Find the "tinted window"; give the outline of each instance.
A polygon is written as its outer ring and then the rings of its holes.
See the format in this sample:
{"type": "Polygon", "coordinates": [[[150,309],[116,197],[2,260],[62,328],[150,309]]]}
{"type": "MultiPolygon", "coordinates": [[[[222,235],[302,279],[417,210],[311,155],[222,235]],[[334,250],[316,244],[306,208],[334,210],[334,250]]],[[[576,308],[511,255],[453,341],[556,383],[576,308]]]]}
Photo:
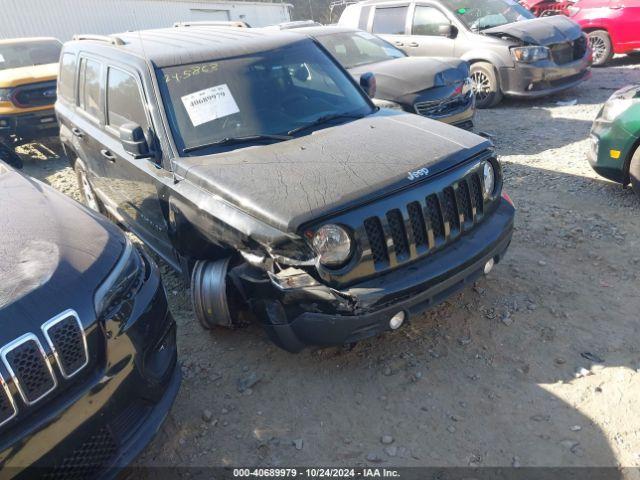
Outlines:
{"type": "Polygon", "coordinates": [[[536,17],[528,10],[512,0],[441,0],[442,4],[456,15],[458,19],[464,23],[469,28],[474,31],[479,31],[484,29],[503,25],[523,20],[532,19],[536,17]]]}
{"type": "Polygon", "coordinates": [[[365,115],[373,112],[362,92],[342,70],[312,41],[301,41],[288,47],[221,60],[165,68],[158,71],[164,102],[178,148],[193,150],[195,156],[225,147],[217,146],[195,148],[230,138],[264,135],[284,134],[299,127],[310,125],[319,118],[328,115],[344,114],[365,115]]]}
{"type": "Polygon", "coordinates": [[[450,25],[450,22],[446,16],[437,8],[426,6],[416,6],[415,11],[412,28],[412,33],[415,35],[439,36],[438,28],[443,25],[450,25]]]}
{"type": "Polygon", "coordinates": [[[58,63],[62,44],[56,40],[41,40],[37,41],[24,41],[13,43],[0,44],[0,70],[45,64],[58,63]]]}
{"type": "Polygon", "coordinates": [[[58,86],[59,95],[70,102],[75,102],[74,87],[76,68],[76,55],[71,53],[65,53],[62,57],[61,61],[58,86]]]}
{"type": "Polygon", "coordinates": [[[405,34],[405,22],[408,10],[408,6],[402,6],[400,7],[376,8],[374,18],[372,30],[374,33],[385,34],[405,34]]]}
{"type": "Polygon", "coordinates": [[[102,66],[99,62],[89,59],[82,59],[80,71],[79,92],[79,105],[83,110],[96,119],[102,118],[102,111],[100,99],[101,85],[101,70],[102,66]]]}
{"type": "Polygon", "coordinates": [[[363,65],[404,57],[406,56],[403,52],[380,38],[367,32],[355,32],[353,33],[341,33],[329,35],[324,35],[317,38],[320,43],[332,53],[345,68],[352,68],[363,65]]]}
{"type": "Polygon", "coordinates": [[[113,68],[109,68],[108,72],[107,87],[107,98],[108,124],[116,129],[126,123],[134,123],[141,126],[145,131],[149,128],[148,124],[145,105],[143,101],[137,81],[132,75],[121,70],[113,68]]]}

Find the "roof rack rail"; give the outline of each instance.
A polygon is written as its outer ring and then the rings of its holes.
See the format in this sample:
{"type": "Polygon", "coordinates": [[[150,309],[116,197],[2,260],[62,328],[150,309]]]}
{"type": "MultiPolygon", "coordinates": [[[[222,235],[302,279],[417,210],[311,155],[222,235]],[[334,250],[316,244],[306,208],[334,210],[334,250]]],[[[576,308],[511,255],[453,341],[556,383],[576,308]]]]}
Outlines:
{"type": "Polygon", "coordinates": [[[117,46],[125,45],[125,42],[121,38],[114,36],[98,35],[84,34],[79,35],[74,35],[73,38],[74,41],[81,41],[88,40],[104,42],[117,46]]]}
{"type": "Polygon", "coordinates": [[[173,27],[179,27],[202,26],[217,26],[228,27],[247,28],[251,28],[247,22],[241,21],[184,21],[180,22],[174,22],[173,27]]]}

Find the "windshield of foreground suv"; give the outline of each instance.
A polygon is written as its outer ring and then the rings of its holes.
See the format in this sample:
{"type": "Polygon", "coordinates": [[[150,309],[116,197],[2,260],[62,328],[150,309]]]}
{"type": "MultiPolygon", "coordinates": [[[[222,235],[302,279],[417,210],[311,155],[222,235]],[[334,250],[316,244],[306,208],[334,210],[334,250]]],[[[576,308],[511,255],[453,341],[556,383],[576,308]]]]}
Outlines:
{"type": "Polygon", "coordinates": [[[442,4],[455,14],[468,28],[474,31],[478,31],[511,23],[523,20],[536,18],[531,12],[513,0],[441,0],[442,4]]]}
{"type": "Polygon", "coordinates": [[[305,40],[284,48],[227,59],[165,68],[158,71],[162,94],[176,143],[181,152],[202,155],[208,150],[235,143],[228,140],[274,135],[282,135],[315,122],[322,117],[338,115],[366,115],[374,111],[361,90],[357,88],[337,65],[311,41],[305,40]],[[221,141],[220,145],[208,146],[221,141]]]}
{"type": "Polygon", "coordinates": [[[374,63],[405,57],[405,53],[383,40],[367,32],[349,32],[347,33],[339,33],[326,35],[322,35],[316,38],[344,67],[348,69],[363,65],[374,63]]]}
{"type": "Polygon", "coordinates": [[[39,40],[37,41],[32,41],[4,43],[0,42],[0,71],[15,68],[28,67],[37,65],[58,63],[62,45],[58,40],[39,40]]]}

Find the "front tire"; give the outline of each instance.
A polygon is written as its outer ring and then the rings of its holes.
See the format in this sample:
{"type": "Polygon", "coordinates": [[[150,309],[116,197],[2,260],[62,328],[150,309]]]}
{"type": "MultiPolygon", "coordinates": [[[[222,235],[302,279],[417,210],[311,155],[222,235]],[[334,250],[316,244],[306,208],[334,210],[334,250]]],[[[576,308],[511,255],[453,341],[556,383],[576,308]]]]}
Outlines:
{"type": "Polygon", "coordinates": [[[231,311],[233,307],[230,301],[230,291],[227,280],[227,275],[231,259],[231,257],[213,261],[198,261],[194,266],[191,277],[191,298],[195,316],[203,328],[209,330],[219,327],[234,328],[234,323],[231,311]]]}
{"type": "Polygon", "coordinates": [[[104,213],[101,203],[94,190],[89,180],[86,167],[84,163],[81,159],[77,158],[74,165],[74,168],[76,175],[82,201],[88,208],[98,213],[104,213]]]}
{"type": "Polygon", "coordinates": [[[635,193],[640,197],[640,146],[638,146],[635,151],[631,159],[629,170],[629,176],[631,184],[635,193]]]}
{"type": "Polygon", "coordinates": [[[476,62],[471,65],[471,78],[476,99],[476,107],[482,109],[491,108],[497,105],[503,98],[495,68],[492,64],[485,62],[476,62]]]}
{"type": "Polygon", "coordinates": [[[604,30],[596,30],[588,33],[588,37],[593,53],[593,61],[592,65],[596,67],[604,66],[609,61],[613,55],[613,50],[611,40],[609,34],[604,30]]]}

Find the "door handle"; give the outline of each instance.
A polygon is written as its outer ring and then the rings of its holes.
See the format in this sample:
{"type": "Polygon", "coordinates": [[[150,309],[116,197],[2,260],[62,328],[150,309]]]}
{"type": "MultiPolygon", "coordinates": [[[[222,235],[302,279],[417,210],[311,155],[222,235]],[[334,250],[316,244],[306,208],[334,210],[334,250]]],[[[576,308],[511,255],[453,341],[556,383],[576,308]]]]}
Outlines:
{"type": "Polygon", "coordinates": [[[77,137],[79,138],[83,138],[84,136],[84,132],[83,132],[79,129],[75,127],[74,126],[71,130],[72,134],[77,137]]]}
{"type": "Polygon", "coordinates": [[[104,149],[102,150],[101,151],[101,155],[108,160],[113,163],[116,161],[116,156],[111,152],[108,150],[104,149]]]}
{"type": "Polygon", "coordinates": [[[404,43],[400,41],[396,41],[395,44],[395,45],[400,47],[405,45],[404,44],[404,43]]]}
{"type": "Polygon", "coordinates": [[[419,47],[419,44],[416,42],[412,42],[407,45],[410,47],[419,47]]]}

